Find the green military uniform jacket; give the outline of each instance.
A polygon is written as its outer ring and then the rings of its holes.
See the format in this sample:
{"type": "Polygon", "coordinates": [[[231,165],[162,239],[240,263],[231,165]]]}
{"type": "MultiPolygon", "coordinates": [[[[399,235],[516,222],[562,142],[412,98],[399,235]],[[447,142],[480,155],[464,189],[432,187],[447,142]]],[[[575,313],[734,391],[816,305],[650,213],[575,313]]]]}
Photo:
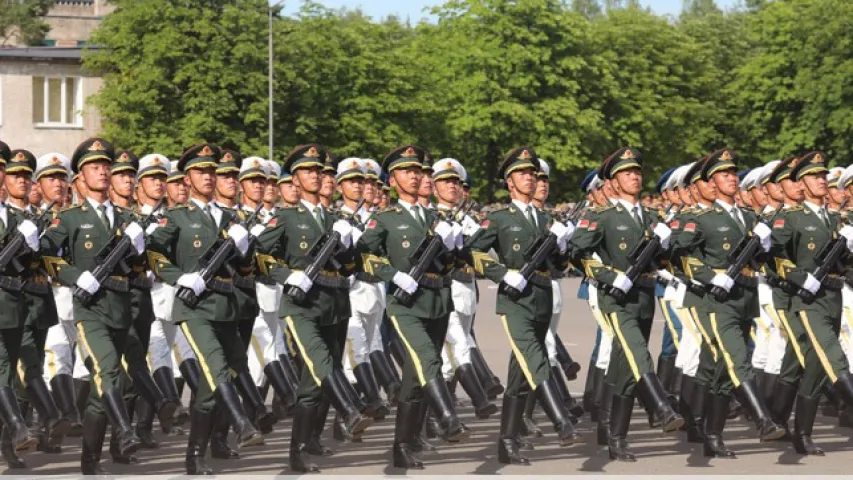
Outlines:
{"type": "MultiPolygon", "coordinates": [[[[235,291],[238,301],[238,317],[242,319],[250,318],[255,319],[259,313],[259,308],[257,300],[255,284],[255,261],[250,262],[239,262],[239,266],[235,270],[235,291]]],[[[252,215],[253,210],[249,209],[241,204],[237,204],[233,210],[226,207],[220,206],[223,210],[228,209],[243,223],[252,215]]]]}
{"type": "Polygon", "coordinates": [[[318,224],[311,211],[301,205],[278,209],[257,239],[259,262],[267,266],[266,274],[276,282],[284,285],[285,293],[281,299],[279,315],[283,318],[290,316],[317,319],[320,325],[332,325],[341,320],[338,304],[347,294],[348,282],[347,277],[353,273],[356,267],[353,249],[340,250],[334,257],[339,266],[337,270],[330,260],[324,268],[307,295],[304,305],[297,305],[286,292],[290,286],[284,283],[293,271],[303,271],[310,266],[312,262],[308,255],[313,247],[329,233],[339,216],[325,208],[323,228],[318,224]]]}
{"type": "MultiPolygon", "coordinates": [[[[471,262],[476,272],[497,283],[501,282],[508,270],[520,270],[529,259],[529,255],[533,253],[531,246],[549,235],[549,229],[553,221],[549,214],[536,208],[537,217],[535,226],[528,220],[524,212],[513,203],[489,213],[481,225],[481,229],[474,234],[468,243],[470,248],[471,262]],[[489,256],[488,252],[493,249],[497,253],[498,261],[489,256]]],[[[497,296],[496,312],[509,318],[518,317],[530,318],[539,322],[550,322],[553,309],[553,291],[551,281],[551,268],[562,271],[568,267],[568,255],[561,255],[557,251],[548,263],[541,266],[534,276],[530,278],[521,298],[515,301],[500,291],[497,296]]]]}
{"type": "MultiPolygon", "coordinates": [[[[642,207],[642,226],[638,225],[630,211],[618,203],[589,209],[578,225],[569,247],[572,263],[600,285],[612,286],[618,275],[627,271],[631,264],[629,255],[641,242],[649,237],[653,225],[661,220],[655,210],[642,207]],[[596,253],[601,261],[595,258],[596,253]]],[[[658,268],[654,261],[649,264],[648,272],[644,272],[635,282],[625,299],[625,304],[639,303],[641,309],[649,309],[652,314],[655,306],[653,298],[656,281],[652,273],[658,268]]],[[[615,299],[603,289],[599,287],[599,306],[603,313],[608,314],[625,307],[617,304],[615,299]]]]}
{"type": "MultiPolygon", "coordinates": [[[[125,227],[134,220],[129,212],[114,205],[113,210],[114,214],[112,228],[108,231],[96,210],[89,203],[87,199],[81,205],[70,207],[60,212],[42,237],[42,247],[46,252],[64,252],[69,261],[66,265],[58,265],[54,267],[58,279],[65,284],[74,285],[81,274],[85,271],[93,272],[103,258],[99,254],[114,238],[119,239],[125,227]]],[[[94,301],[91,306],[85,307],[75,298],[73,302],[74,317],[76,321],[99,321],[113,328],[126,329],[131,326],[131,298],[129,292],[117,292],[101,287],[95,295],[94,301]]]]}
{"type": "MultiPolygon", "coordinates": [[[[226,209],[221,209],[222,215],[219,225],[214,225],[214,220],[194,203],[178,206],[168,209],[156,228],[148,237],[148,257],[152,272],[168,284],[174,286],[182,274],[197,272],[203,267],[200,262],[219,239],[226,237],[225,231],[236,219],[236,214],[226,209]]],[[[232,322],[238,320],[238,301],[236,292],[226,294],[207,289],[202,293],[198,306],[191,308],[181,301],[176,299],[173,306],[173,318],[176,323],[182,323],[190,319],[200,318],[218,322],[232,322]]],[[[228,283],[233,281],[227,269],[223,267],[216,275],[220,281],[228,283]]],[[[246,258],[252,259],[251,252],[247,252],[246,258]]]]}
{"type": "MultiPolygon", "coordinates": [[[[16,291],[0,288],[0,329],[9,329],[22,328],[26,320],[28,313],[28,308],[25,294],[21,291],[16,291]]],[[[0,238],[0,246],[5,247],[10,240],[15,236],[18,226],[25,218],[22,214],[14,209],[6,208],[7,215],[6,230],[0,238]]],[[[0,275],[12,277],[21,278],[21,274],[17,272],[10,266],[6,271],[0,273],[0,275]]],[[[26,269],[31,263],[29,258],[19,258],[20,262],[26,269]]],[[[24,275],[29,274],[25,269],[24,275]]]]}
{"type": "MultiPolygon", "coordinates": [[[[391,282],[397,272],[409,273],[418,260],[415,256],[422,242],[428,242],[433,235],[428,228],[436,221],[438,213],[429,209],[423,209],[426,225],[422,225],[405,208],[398,206],[380,210],[368,224],[357,246],[358,254],[361,255],[365,270],[385,282],[391,282]]],[[[411,316],[427,319],[446,317],[452,310],[452,302],[448,275],[454,264],[456,256],[449,253],[439,255],[436,262],[429,266],[426,276],[430,282],[443,285],[439,288],[420,285],[414,295],[414,302],[410,308],[400,304],[392,294],[398,288],[392,282],[389,286],[389,294],[387,298],[387,311],[390,316],[411,316]]]]}
{"type": "MultiPolygon", "coordinates": [[[[37,329],[47,329],[58,323],[58,318],[56,305],[46,268],[48,259],[40,254],[28,255],[27,274],[25,278],[24,292],[28,307],[28,312],[26,324],[37,329]]],[[[25,218],[35,222],[42,212],[31,206],[26,210],[20,210],[10,204],[9,208],[16,211],[25,218]]],[[[37,226],[42,229],[42,225],[37,226]]]]}

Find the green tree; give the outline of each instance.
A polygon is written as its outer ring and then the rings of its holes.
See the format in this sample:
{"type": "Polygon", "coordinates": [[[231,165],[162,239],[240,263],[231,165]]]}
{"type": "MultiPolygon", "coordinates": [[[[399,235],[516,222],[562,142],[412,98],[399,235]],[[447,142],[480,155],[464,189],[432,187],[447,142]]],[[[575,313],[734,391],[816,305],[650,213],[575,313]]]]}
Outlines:
{"type": "Polygon", "coordinates": [[[572,10],[591,20],[597,18],[602,15],[603,11],[601,4],[598,0],[572,0],[571,5],[572,10]]]}
{"type": "Polygon", "coordinates": [[[39,45],[48,33],[50,28],[48,24],[43,21],[43,17],[55,3],[55,0],[0,0],[0,47],[15,43],[21,45],[39,45]]]}

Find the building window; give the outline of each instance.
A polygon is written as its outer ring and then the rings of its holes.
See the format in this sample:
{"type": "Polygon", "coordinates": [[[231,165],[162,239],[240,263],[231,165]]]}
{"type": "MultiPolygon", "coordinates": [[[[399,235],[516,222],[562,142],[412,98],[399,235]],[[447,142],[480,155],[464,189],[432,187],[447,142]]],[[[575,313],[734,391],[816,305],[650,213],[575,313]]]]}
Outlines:
{"type": "Polygon", "coordinates": [[[33,121],[36,125],[47,126],[82,126],[82,102],[81,77],[33,77],[33,121]]]}

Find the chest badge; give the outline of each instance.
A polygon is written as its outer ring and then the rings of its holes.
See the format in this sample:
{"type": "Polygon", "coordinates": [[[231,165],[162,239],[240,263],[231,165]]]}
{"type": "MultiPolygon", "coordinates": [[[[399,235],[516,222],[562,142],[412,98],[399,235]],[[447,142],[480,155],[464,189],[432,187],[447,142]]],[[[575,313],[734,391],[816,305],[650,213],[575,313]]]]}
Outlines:
{"type": "Polygon", "coordinates": [[[299,248],[304,250],[308,248],[308,246],[307,242],[303,241],[299,243],[299,248]]]}
{"type": "Polygon", "coordinates": [[[728,251],[731,249],[731,244],[727,242],[724,242],[722,246],[723,250],[728,251]]]}
{"type": "Polygon", "coordinates": [[[93,247],[93,242],[91,241],[86,241],[84,244],[84,248],[88,250],[91,250],[93,247]]]}
{"type": "Polygon", "coordinates": [[[202,243],[200,239],[196,237],[193,243],[193,246],[196,248],[200,248],[202,244],[202,243]]]}
{"type": "Polygon", "coordinates": [[[402,243],[402,248],[406,249],[410,248],[410,242],[407,240],[403,240],[402,243]]]}
{"type": "Polygon", "coordinates": [[[623,251],[627,250],[628,246],[626,242],[621,242],[618,247],[619,247],[619,249],[623,251]]]}
{"type": "Polygon", "coordinates": [[[815,250],[816,246],[816,244],[812,242],[811,242],[807,244],[808,251],[809,250],[815,250]]]}
{"type": "Polygon", "coordinates": [[[514,244],[513,243],[512,250],[516,252],[517,252],[521,250],[520,244],[516,244],[518,243],[514,244]]]}

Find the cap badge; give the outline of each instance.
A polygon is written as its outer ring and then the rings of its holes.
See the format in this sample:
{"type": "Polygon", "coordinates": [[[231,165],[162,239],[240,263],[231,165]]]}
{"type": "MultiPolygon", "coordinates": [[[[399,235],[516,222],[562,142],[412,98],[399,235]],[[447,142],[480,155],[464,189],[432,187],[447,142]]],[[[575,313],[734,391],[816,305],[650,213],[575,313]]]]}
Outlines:
{"type": "Polygon", "coordinates": [[[316,148],[317,147],[312,146],[305,152],[304,156],[308,158],[318,158],[321,156],[316,148]]]}
{"type": "Polygon", "coordinates": [[[728,150],[724,151],[720,157],[720,160],[725,161],[731,161],[732,159],[732,155],[727,151],[728,150]]]}
{"type": "Polygon", "coordinates": [[[813,164],[823,163],[822,155],[820,154],[816,154],[811,161],[812,165],[813,164]]]}
{"type": "Polygon", "coordinates": [[[92,144],[88,149],[88,151],[102,151],[106,150],[102,143],[101,142],[96,140],[92,144]]]}
{"type": "Polygon", "coordinates": [[[529,160],[533,158],[530,152],[526,149],[525,149],[519,154],[518,159],[523,160],[529,160]]]}
{"type": "Polygon", "coordinates": [[[401,157],[417,157],[417,153],[413,147],[408,147],[401,155],[401,157]]]}
{"type": "Polygon", "coordinates": [[[635,157],[634,152],[630,149],[626,149],[624,153],[620,156],[620,159],[625,160],[634,159],[635,157]]]}

